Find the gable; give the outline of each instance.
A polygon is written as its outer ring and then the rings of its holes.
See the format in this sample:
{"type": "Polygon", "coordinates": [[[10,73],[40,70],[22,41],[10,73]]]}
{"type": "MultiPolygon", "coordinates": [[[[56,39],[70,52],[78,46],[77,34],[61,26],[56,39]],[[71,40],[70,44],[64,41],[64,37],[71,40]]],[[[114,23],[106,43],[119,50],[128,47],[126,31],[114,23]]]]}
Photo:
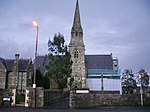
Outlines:
{"type": "Polygon", "coordinates": [[[5,63],[3,59],[1,57],[0,60],[0,70],[6,70],[5,65],[5,63]]]}
{"type": "Polygon", "coordinates": [[[5,60],[4,59],[0,57],[0,61],[4,66],[5,64],[5,60]]]}

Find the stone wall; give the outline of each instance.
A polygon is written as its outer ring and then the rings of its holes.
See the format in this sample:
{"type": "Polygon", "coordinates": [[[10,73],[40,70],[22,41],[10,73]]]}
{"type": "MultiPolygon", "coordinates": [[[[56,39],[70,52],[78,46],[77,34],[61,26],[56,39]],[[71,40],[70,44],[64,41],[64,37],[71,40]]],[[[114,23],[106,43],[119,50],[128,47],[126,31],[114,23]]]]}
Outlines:
{"type": "Polygon", "coordinates": [[[6,89],[0,89],[0,106],[2,106],[2,98],[5,97],[10,97],[11,99],[11,94],[10,90],[6,89]]]}
{"type": "Polygon", "coordinates": [[[0,62],[0,89],[5,89],[5,88],[6,84],[5,86],[6,80],[6,70],[3,64],[0,62]]]}
{"type": "MultiPolygon", "coordinates": [[[[109,106],[135,106],[140,105],[140,94],[123,95],[119,95],[118,93],[103,93],[105,94],[100,93],[96,92],[98,93],[92,93],[78,94],[74,92],[71,92],[70,95],[70,107],[92,107],[109,106]]],[[[148,93],[143,95],[144,99],[144,105],[150,105],[150,93],[148,93]]]]}

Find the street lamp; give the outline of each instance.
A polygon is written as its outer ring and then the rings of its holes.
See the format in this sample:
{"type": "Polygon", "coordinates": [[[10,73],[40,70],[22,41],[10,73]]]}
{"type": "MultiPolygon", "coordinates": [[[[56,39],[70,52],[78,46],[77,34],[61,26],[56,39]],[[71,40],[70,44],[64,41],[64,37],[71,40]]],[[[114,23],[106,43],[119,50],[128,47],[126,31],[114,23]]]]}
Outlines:
{"type": "Polygon", "coordinates": [[[140,80],[141,80],[140,90],[141,98],[141,106],[143,106],[143,94],[142,81],[142,75],[140,74],[138,75],[140,80]]]}
{"type": "Polygon", "coordinates": [[[38,32],[39,26],[37,21],[33,21],[33,24],[37,31],[36,32],[36,41],[35,52],[35,56],[34,69],[34,75],[33,88],[34,89],[33,92],[33,107],[36,107],[36,60],[37,54],[38,40],[38,32]]]}

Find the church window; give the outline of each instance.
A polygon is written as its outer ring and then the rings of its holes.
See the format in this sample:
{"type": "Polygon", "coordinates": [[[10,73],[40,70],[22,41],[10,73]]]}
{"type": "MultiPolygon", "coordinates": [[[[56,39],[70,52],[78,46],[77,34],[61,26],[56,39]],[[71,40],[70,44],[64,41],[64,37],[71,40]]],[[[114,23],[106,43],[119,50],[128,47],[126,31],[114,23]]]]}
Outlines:
{"type": "Polygon", "coordinates": [[[77,49],[74,54],[74,58],[78,58],[79,53],[78,53],[77,49]]]}

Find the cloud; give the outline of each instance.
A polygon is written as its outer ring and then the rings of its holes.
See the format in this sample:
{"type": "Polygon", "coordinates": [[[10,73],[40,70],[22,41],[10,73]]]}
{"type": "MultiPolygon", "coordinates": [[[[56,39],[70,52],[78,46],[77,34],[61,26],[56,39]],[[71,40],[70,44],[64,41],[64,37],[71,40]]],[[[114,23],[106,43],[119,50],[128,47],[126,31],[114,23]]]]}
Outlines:
{"type": "MultiPolygon", "coordinates": [[[[113,56],[118,58],[122,69],[126,68],[130,68],[137,69],[142,67],[149,70],[149,63],[147,63],[150,59],[149,57],[150,53],[148,50],[150,49],[149,39],[150,31],[150,16],[149,12],[150,10],[149,5],[149,0],[125,0],[112,0],[114,1],[106,0],[95,0],[93,1],[87,0],[80,1],[80,5],[81,21],[84,32],[84,40],[86,47],[86,54],[108,54],[113,53],[113,56]]],[[[38,52],[40,55],[44,55],[48,52],[47,49],[47,43],[49,38],[53,38],[54,34],[60,32],[65,36],[66,43],[69,44],[71,36],[71,29],[73,21],[74,10],[75,6],[75,1],[65,0],[62,1],[58,0],[45,0],[41,2],[41,0],[32,0],[28,1],[24,0],[3,1],[1,0],[0,3],[1,10],[0,11],[0,50],[1,54],[0,57],[8,58],[13,58],[15,53],[20,53],[23,58],[34,58],[35,40],[36,33],[36,29],[32,25],[32,21],[36,19],[39,23],[39,37],[38,52]]]]}

